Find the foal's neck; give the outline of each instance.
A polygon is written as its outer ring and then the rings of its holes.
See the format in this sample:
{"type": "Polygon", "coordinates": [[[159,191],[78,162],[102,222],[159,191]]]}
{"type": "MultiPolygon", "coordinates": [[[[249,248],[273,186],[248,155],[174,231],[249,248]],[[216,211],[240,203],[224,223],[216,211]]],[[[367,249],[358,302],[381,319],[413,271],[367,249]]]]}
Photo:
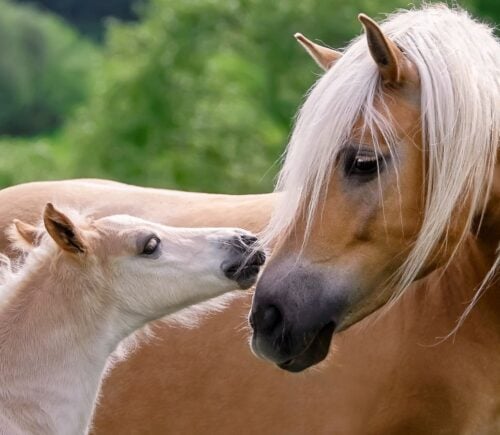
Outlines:
{"type": "Polygon", "coordinates": [[[70,269],[54,272],[56,264],[33,264],[25,266],[28,270],[23,270],[6,295],[7,300],[0,308],[0,428],[12,427],[12,433],[20,432],[62,434],[83,433],[88,425],[102,374],[109,356],[126,332],[116,334],[117,327],[112,310],[106,309],[103,289],[99,289],[91,282],[82,282],[82,277],[70,269]]]}

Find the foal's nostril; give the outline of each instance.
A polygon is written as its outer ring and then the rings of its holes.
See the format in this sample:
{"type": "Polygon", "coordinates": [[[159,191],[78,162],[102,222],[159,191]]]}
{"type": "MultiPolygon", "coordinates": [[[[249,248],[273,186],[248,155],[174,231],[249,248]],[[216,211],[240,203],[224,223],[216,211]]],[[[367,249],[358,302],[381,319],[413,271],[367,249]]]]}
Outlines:
{"type": "Polygon", "coordinates": [[[274,305],[269,305],[260,309],[255,312],[251,323],[253,327],[261,332],[269,333],[276,329],[282,322],[282,315],[279,309],[274,305]]]}
{"type": "Polygon", "coordinates": [[[250,235],[245,234],[240,236],[240,239],[243,245],[247,247],[251,247],[256,244],[257,240],[258,241],[257,237],[250,235]]]}
{"type": "Polygon", "coordinates": [[[255,284],[260,268],[265,262],[266,257],[264,253],[256,248],[257,239],[254,235],[242,234],[233,237],[223,245],[226,250],[228,257],[221,265],[221,269],[226,277],[237,282],[241,288],[248,288],[255,284]]]}
{"type": "Polygon", "coordinates": [[[248,254],[247,259],[246,257],[245,262],[247,265],[260,266],[264,265],[266,260],[266,255],[263,251],[259,250],[252,252],[248,254]]]}

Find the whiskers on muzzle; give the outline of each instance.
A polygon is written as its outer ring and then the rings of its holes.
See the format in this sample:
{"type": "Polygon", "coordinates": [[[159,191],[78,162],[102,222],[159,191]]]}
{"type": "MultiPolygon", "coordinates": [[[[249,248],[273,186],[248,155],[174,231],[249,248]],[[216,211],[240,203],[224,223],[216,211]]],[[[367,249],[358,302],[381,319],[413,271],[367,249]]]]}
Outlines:
{"type": "Polygon", "coordinates": [[[250,287],[255,283],[261,267],[265,264],[266,259],[266,255],[264,251],[258,247],[258,238],[249,234],[243,234],[233,237],[232,239],[224,241],[224,246],[228,247],[229,251],[229,259],[223,262],[221,266],[226,277],[237,282],[241,288],[246,288],[250,287]]]}

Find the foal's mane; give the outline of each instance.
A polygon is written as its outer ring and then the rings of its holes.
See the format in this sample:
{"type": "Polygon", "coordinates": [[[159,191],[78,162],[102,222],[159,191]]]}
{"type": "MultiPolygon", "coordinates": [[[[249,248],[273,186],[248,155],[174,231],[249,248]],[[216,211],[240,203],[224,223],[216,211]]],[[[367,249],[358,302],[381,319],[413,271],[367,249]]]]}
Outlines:
{"type": "MultiPolygon", "coordinates": [[[[473,218],[484,213],[493,181],[500,131],[500,45],[491,28],[472,19],[465,11],[443,5],[433,5],[417,10],[401,11],[389,16],[381,25],[383,32],[394,41],[417,67],[421,84],[421,117],[426,170],[425,209],[421,230],[409,255],[393,282],[401,293],[414,280],[451,225],[456,210],[463,206],[467,197],[467,220],[462,237],[462,242],[473,227],[473,218]]],[[[367,48],[366,37],[355,38],[346,49],[343,56],[313,86],[299,112],[276,189],[284,192],[264,236],[267,243],[291,231],[296,217],[304,213],[306,219],[305,240],[310,232],[313,218],[321,209],[321,201],[341,148],[349,141],[355,122],[362,116],[365,130],[370,133],[377,149],[377,132],[381,134],[393,153],[397,155],[397,138],[390,117],[384,107],[377,109],[374,102],[383,103],[383,93],[378,69],[367,48]]]]}

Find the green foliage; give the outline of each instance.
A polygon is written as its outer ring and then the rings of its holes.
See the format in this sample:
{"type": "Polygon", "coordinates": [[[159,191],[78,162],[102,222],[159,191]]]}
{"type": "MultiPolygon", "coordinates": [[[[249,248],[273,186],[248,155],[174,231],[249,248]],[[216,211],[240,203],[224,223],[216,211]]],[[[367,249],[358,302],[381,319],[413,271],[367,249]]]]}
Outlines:
{"type": "Polygon", "coordinates": [[[56,136],[46,136],[26,139],[24,138],[6,138],[0,139],[0,154],[2,157],[0,160],[0,186],[8,186],[30,181],[39,180],[45,180],[64,177],[69,175],[68,160],[64,145],[56,136]]]}
{"type": "MultiPolygon", "coordinates": [[[[38,179],[90,176],[116,179],[137,184],[196,190],[241,193],[271,190],[278,163],[274,166],[285,146],[294,115],[307,90],[321,72],[291,36],[298,31],[334,47],[342,47],[362,30],[355,16],[362,11],[380,20],[383,14],[408,5],[407,0],[297,0],[274,2],[263,0],[149,0],[138,23],[110,23],[102,63],[91,45],[83,42],[57,20],[27,8],[15,9],[4,0],[0,0],[0,50],[0,131],[9,119],[11,132],[28,132],[48,128],[70,113],[73,105],[87,94],[87,85],[92,78],[90,96],[58,135],[30,140],[0,139],[0,186],[38,179]]],[[[500,10],[497,0],[463,0],[473,12],[490,20],[498,19],[500,10]]]]}
{"type": "Polygon", "coordinates": [[[466,8],[471,11],[474,15],[480,17],[485,21],[491,25],[496,26],[496,32],[498,36],[499,34],[498,23],[500,23],[500,4],[499,0],[462,0],[461,4],[466,8]]]}
{"type": "Polygon", "coordinates": [[[14,5],[4,0],[0,0],[0,50],[2,54],[0,58],[0,134],[10,134],[25,135],[51,130],[61,124],[75,105],[82,102],[88,91],[92,69],[97,59],[95,49],[88,43],[84,42],[68,27],[55,17],[41,13],[29,7],[14,5]]]}
{"type": "Polygon", "coordinates": [[[271,187],[275,171],[271,167],[282,151],[289,133],[292,118],[305,92],[315,79],[319,70],[291,37],[297,30],[340,47],[362,30],[355,16],[362,10],[374,15],[406,4],[403,0],[379,1],[353,0],[274,2],[263,0],[236,0],[230,1],[208,0],[152,0],[140,24],[113,24],[109,30],[105,56],[107,60],[96,84],[94,95],[70,127],[68,136],[73,139],[76,175],[108,176],[141,184],[230,192],[268,191],[271,187]]]}

